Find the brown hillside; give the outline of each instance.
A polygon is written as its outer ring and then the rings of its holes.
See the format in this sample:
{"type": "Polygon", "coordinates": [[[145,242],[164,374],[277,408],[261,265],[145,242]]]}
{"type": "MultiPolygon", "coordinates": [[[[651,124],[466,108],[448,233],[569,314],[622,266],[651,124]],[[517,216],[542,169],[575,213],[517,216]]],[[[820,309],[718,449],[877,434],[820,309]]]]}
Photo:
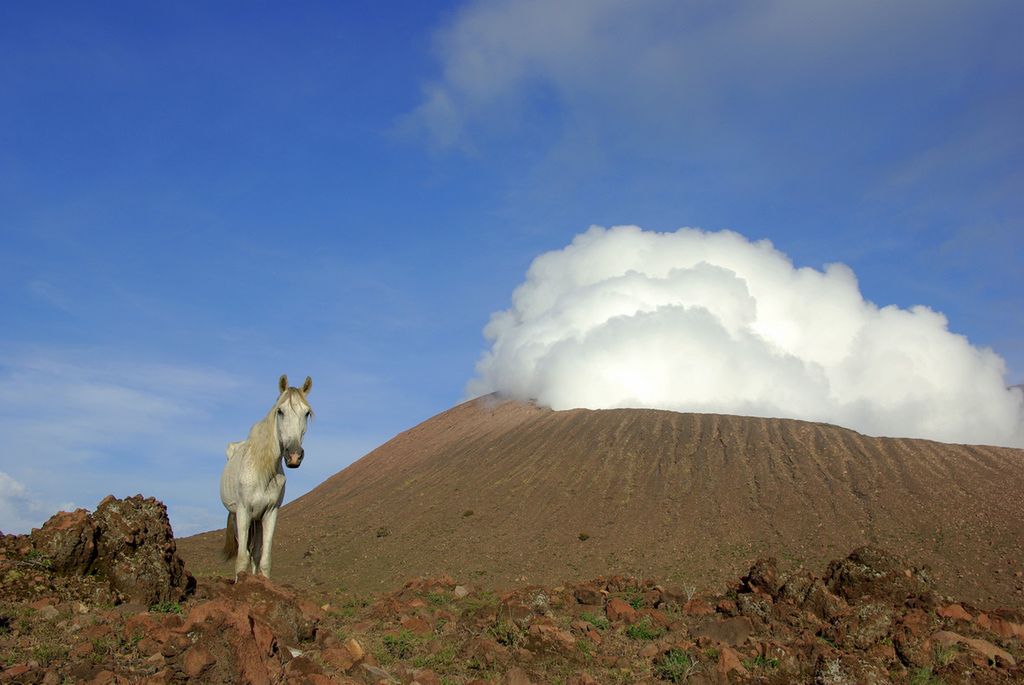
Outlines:
{"type": "MultiPolygon", "coordinates": [[[[869,437],[839,427],[800,421],[629,409],[552,411],[527,404],[485,398],[464,403],[400,434],[283,509],[275,542],[275,579],[320,590],[389,588],[413,575],[447,573],[486,585],[541,583],[623,572],[711,588],[739,576],[757,556],[776,555],[783,570],[801,564],[814,568],[862,544],[879,545],[930,567],[939,591],[982,602],[1024,606],[1024,450],[869,437]]],[[[202,574],[231,572],[217,557],[222,530],[179,540],[179,549],[191,571],[202,574]]]]}

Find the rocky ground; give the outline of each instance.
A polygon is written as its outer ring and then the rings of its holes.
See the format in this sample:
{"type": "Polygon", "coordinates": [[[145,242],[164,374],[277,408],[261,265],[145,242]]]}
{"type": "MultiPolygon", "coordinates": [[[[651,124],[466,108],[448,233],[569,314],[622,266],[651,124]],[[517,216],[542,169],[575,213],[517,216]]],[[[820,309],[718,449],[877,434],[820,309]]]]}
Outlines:
{"type": "Polygon", "coordinates": [[[937,595],[927,572],[878,549],[862,548],[814,573],[802,570],[781,576],[773,559],[762,559],[723,593],[698,592],[696,588],[618,576],[499,592],[451,577],[417,578],[392,593],[364,594],[337,589],[312,597],[259,577],[193,579],[180,561],[162,503],[140,497],[106,500],[95,511],[59,514],[30,536],[0,536],[0,683],[404,683],[436,684],[615,683],[1024,683],[1024,617],[1016,611],[974,606],[937,595]]]}

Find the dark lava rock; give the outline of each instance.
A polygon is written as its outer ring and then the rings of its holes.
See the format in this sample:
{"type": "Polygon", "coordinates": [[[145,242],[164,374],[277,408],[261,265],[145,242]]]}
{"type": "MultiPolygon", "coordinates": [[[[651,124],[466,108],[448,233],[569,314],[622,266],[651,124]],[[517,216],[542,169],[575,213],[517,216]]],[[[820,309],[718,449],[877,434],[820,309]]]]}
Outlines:
{"type": "Polygon", "coordinates": [[[845,559],[834,561],[830,564],[825,575],[825,582],[829,590],[849,602],[861,600],[868,597],[897,603],[910,602],[915,604],[928,603],[932,593],[926,574],[918,569],[914,569],[897,557],[881,550],[865,546],[855,550],[845,559]]]}
{"type": "Polygon", "coordinates": [[[147,605],[163,602],[178,601],[195,588],[195,580],[185,569],[183,560],[178,556],[165,505],[154,498],[147,498],[137,495],[122,500],[109,496],[102,501],[93,516],[98,533],[96,569],[123,598],[147,605]]]}
{"type": "Polygon", "coordinates": [[[185,569],[183,560],[179,557],[165,506],[158,500],[137,495],[123,499],[107,496],[92,514],[82,508],[73,512],[59,512],[29,536],[32,553],[51,572],[65,576],[93,576],[106,582],[118,600],[136,602],[147,606],[164,602],[177,602],[194,590],[195,580],[185,569]]]}

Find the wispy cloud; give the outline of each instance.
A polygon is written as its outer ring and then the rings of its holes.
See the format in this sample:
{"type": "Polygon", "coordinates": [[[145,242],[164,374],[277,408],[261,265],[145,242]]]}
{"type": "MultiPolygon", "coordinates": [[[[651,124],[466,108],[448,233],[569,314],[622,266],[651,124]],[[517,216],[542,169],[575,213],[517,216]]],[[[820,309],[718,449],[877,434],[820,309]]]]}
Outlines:
{"type": "Polygon", "coordinates": [[[979,37],[996,23],[1006,2],[961,3],[944,1],[818,3],[805,0],[732,3],[677,2],[673,0],[569,0],[565,2],[482,0],[468,4],[436,37],[441,74],[423,85],[423,98],[411,117],[437,146],[454,146],[513,119],[523,121],[522,111],[552,103],[562,111],[565,126],[613,114],[633,122],[686,131],[699,121],[702,130],[730,128],[730,119],[743,118],[750,105],[787,107],[793,98],[811,89],[821,89],[823,98],[859,82],[900,77],[943,83],[965,79],[977,62],[970,57],[979,37]]]}
{"type": "MultiPolygon", "coordinates": [[[[222,526],[224,514],[217,491],[227,442],[244,438],[249,428],[274,401],[277,375],[249,382],[220,370],[193,364],[154,362],[123,357],[112,349],[48,348],[0,350],[0,432],[5,436],[5,450],[15,457],[6,463],[0,479],[0,531],[25,532],[38,525],[69,501],[93,508],[106,494],[155,496],[166,503],[176,535],[186,535],[222,526]]],[[[333,421],[315,421],[307,438],[307,459],[302,469],[289,474],[288,501],[306,492],[389,437],[338,424],[353,413],[357,397],[367,397],[373,379],[353,377],[340,370],[341,378],[323,378],[324,387],[359,388],[351,395],[339,392],[321,393],[314,385],[314,403],[321,417],[334,417],[333,421]]]]}
{"type": "Polygon", "coordinates": [[[52,501],[36,492],[30,491],[25,485],[0,470],[0,531],[7,533],[21,533],[26,532],[33,527],[37,527],[41,522],[59,510],[72,510],[76,505],[72,502],[60,502],[52,501]]]}
{"type": "Polygon", "coordinates": [[[109,351],[54,349],[0,352],[0,428],[12,459],[7,465],[7,501],[21,504],[0,509],[0,530],[22,532],[51,515],[54,502],[73,500],[92,507],[108,492],[122,495],[143,492],[170,499],[179,495],[163,486],[177,472],[195,473],[195,478],[214,479],[203,472],[219,468],[217,448],[223,440],[215,419],[224,413],[227,400],[243,386],[223,372],[199,367],[123,360],[109,351]],[[204,468],[204,455],[209,455],[209,468],[204,468]]]}

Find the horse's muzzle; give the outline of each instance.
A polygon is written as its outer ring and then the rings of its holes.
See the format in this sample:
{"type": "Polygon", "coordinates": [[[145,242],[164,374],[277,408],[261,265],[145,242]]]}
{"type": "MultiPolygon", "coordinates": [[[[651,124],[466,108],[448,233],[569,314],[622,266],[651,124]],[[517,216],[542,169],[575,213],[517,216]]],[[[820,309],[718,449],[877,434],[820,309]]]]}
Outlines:
{"type": "Polygon", "coordinates": [[[304,457],[304,449],[300,447],[297,451],[287,451],[284,457],[285,465],[289,468],[298,468],[300,465],[304,457]]]}

